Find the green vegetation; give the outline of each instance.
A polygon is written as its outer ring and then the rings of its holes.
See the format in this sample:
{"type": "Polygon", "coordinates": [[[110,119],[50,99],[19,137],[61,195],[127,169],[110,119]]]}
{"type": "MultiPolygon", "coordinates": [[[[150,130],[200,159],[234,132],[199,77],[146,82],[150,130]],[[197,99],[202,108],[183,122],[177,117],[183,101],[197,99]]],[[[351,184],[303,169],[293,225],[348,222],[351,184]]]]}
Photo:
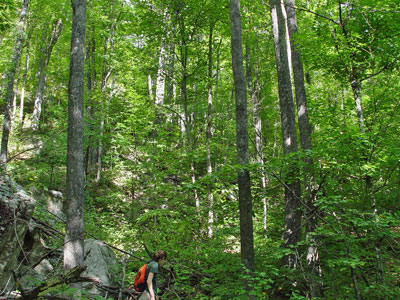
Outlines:
{"type": "MultiPolygon", "coordinates": [[[[283,184],[293,161],[300,162],[300,182],[305,178],[305,157],[313,160],[317,227],[313,233],[319,253],[320,275],[316,280],[322,285],[325,299],[397,299],[400,292],[400,88],[399,73],[400,49],[400,5],[395,1],[296,1],[298,32],[294,37],[300,48],[305,70],[308,113],[312,128],[312,150],[283,155],[273,39],[269,7],[265,1],[241,1],[243,40],[250,44],[252,79],[258,85],[264,164],[258,162],[253,121],[254,108],[249,96],[249,143],[254,223],[255,274],[246,274],[241,265],[237,172],[234,87],[230,52],[229,5],[227,1],[161,0],[131,1],[87,1],[85,71],[85,231],[93,236],[139,257],[147,258],[143,243],[151,250],[164,249],[168,252],[168,266],[173,266],[177,276],[173,291],[166,292],[162,299],[248,299],[242,284],[243,276],[249,276],[256,299],[310,299],[307,259],[310,239],[306,239],[306,207],[302,205],[301,240],[292,250],[283,247],[285,200],[283,184]],[[208,89],[210,83],[212,88],[212,135],[207,137],[208,89]],[[297,267],[291,270],[282,264],[282,258],[290,252],[297,254],[297,267]],[[363,116],[363,127],[355,105],[355,90],[359,93],[363,116]],[[165,79],[162,102],[157,95],[159,78],[165,79]],[[213,26],[211,66],[209,60],[209,26],[213,26]],[[207,154],[209,148],[212,172],[208,172],[207,154]],[[267,232],[262,228],[265,216],[267,221],[267,232]],[[262,185],[262,176],[266,176],[266,189],[262,185]],[[263,198],[268,209],[264,215],[263,198]],[[214,198],[210,204],[209,190],[214,198]]],[[[14,180],[38,196],[52,190],[65,191],[67,137],[68,76],[72,10],[68,1],[52,0],[32,1],[28,10],[25,41],[15,80],[16,99],[9,145],[7,172],[14,180]],[[62,19],[63,29],[50,57],[38,131],[32,128],[32,117],[38,82],[37,73],[42,49],[50,36],[52,22],[62,19]],[[22,89],[25,93],[22,124],[19,118],[22,89]]],[[[0,74],[6,73],[12,52],[20,1],[0,1],[0,74]]],[[[131,259],[127,266],[127,280],[131,283],[141,262],[131,259]]],[[[6,79],[2,76],[0,108],[3,113],[6,108],[4,94],[6,79]]],[[[54,218],[39,205],[35,213],[43,220],[54,218]]],[[[302,181],[302,204],[308,195],[302,181]]]]}

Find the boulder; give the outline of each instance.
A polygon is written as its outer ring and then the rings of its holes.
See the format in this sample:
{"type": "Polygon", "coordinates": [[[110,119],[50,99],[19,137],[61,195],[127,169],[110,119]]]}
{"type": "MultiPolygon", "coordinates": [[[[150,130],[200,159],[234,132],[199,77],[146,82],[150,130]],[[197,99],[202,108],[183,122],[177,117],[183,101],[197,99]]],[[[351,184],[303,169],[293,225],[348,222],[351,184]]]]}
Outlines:
{"type": "MultiPolygon", "coordinates": [[[[81,275],[85,277],[90,277],[98,279],[102,285],[106,286],[110,286],[117,285],[119,280],[118,271],[119,269],[117,260],[115,255],[113,251],[101,241],[93,239],[85,240],[84,247],[85,254],[84,257],[84,264],[87,268],[85,272],[81,275]]],[[[101,295],[102,291],[98,290],[98,289],[94,283],[84,283],[84,288],[92,294],[101,295]]]]}
{"type": "Polygon", "coordinates": [[[47,208],[47,209],[50,213],[58,219],[58,220],[54,218],[50,218],[50,224],[53,225],[58,221],[63,220],[65,220],[65,215],[63,211],[63,203],[64,199],[63,194],[59,191],[53,190],[49,190],[46,196],[47,208]]]}

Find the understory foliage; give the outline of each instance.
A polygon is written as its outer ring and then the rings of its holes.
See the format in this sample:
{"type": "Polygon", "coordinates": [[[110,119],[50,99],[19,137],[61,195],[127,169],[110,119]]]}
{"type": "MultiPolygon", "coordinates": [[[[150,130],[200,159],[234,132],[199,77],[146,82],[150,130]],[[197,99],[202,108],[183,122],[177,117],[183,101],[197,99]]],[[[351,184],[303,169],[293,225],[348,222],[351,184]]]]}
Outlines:
{"type": "MultiPolygon", "coordinates": [[[[129,1],[87,1],[85,83],[85,229],[86,233],[142,258],[148,258],[143,244],[151,251],[163,249],[168,253],[167,267],[173,267],[177,277],[172,290],[164,292],[163,299],[247,299],[242,282],[243,276],[249,276],[254,295],[259,299],[310,299],[305,217],[300,228],[302,239],[294,249],[283,249],[284,207],[284,182],[291,161],[297,161],[301,171],[306,158],[312,158],[314,165],[317,227],[313,234],[319,251],[320,275],[316,280],[322,284],[325,299],[397,299],[400,292],[400,103],[399,58],[400,6],[394,1],[363,0],[339,1],[296,1],[299,28],[295,37],[301,51],[305,69],[308,112],[312,128],[313,150],[283,156],[273,42],[269,7],[265,1],[242,1],[243,37],[250,45],[252,69],[260,104],[264,166],[257,159],[253,119],[254,107],[249,99],[250,165],[253,201],[255,257],[255,274],[247,274],[241,265],[235,129],[235,110],[230,50],[229,6],[225,1],[163,0],[129,1]],[[359,80],[364,123],[361,131],[355,107],[351,80],[359,80]],[[298,256],[298,267],[291,271],[281,264],[283,256],[292,251],[298,256]],[[209,85],[212,91],[212,135],[207,137],[209,85]],[[156,102],[159,76],[164,78],[164,95],[161,104],[156,102]],[[207,171],[208,148],[210,152],[212,172],[207,171]],[[209,62],[210,27],[212,58],[209,62]],[[261,181],[264,174],[267,185],[264,190],[261,181]],[[267,232],[263,229],[264,216],[267,221],[267,232]],[[263,205],[265,197],[267,205],[266,217],[263,205]],[[214,198],[210,204],[209,190],[214,198]]],[[[38,196],[52,190],[65,191],[67,132],[68,77],[72,11],[68,3],[60,0],[31,1],[26,28],[25,45],[19,62],[15,84],[16,100],[9,150],[8,175],[38,196]],[[52,21],[61,18],[64,27],[49,59],[39,130],[33,130],[31,123],[37,85],[38,60],[52,21]],[[19,118],[22,88],[25,92],[22,123],[19,118]]],[[[0,1],[0,73],[5,74],[11,56],[20,1],[0,1]]],[[[126,285],[131,283],[142,262],[130,257],[127,266],[126,285]]],[[[7,83],[2,76],[0,110],[5,111],[3,92],[7,83]]],[[[50,221],[44,207],[38,205],[35,213],[50,221]]],[[[302,204],[308,196],[303,187],[302,204]]],[[[308,208],[302,205],[303,216],[308,208]]]]}

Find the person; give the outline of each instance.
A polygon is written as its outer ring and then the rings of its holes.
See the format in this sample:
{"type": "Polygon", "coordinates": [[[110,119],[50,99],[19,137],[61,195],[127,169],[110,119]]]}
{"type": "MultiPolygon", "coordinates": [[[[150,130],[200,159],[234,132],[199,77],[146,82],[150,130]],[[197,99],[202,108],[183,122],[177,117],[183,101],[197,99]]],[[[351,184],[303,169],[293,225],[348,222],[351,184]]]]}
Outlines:
{"type": "Polygon", "coordinates": [[[154,253],[152,259],[153,260],[148,263],[148,265],[146,269],[147,286],[145,290],[140,297],[139,300],[156,300],[157,294],[157,275],[159,270],[159,266],[161,266],[165,263],[167,256],[166,252],[163,250],[159,250],[154,253]]]}

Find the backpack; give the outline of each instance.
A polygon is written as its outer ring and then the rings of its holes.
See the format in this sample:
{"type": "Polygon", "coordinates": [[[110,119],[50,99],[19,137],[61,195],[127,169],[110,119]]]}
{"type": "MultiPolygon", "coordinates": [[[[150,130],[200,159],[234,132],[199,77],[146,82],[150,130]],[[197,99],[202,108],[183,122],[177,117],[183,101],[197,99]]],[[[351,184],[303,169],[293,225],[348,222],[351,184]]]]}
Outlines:
{"type": "Polygon", "coordinates": [[[143,292],[146,288],[147,284],[146,275],[147,264],[144,264],[139,270],[135,278],[134,282],[134,286],[135,290],[139,292],[143,292]]]}

